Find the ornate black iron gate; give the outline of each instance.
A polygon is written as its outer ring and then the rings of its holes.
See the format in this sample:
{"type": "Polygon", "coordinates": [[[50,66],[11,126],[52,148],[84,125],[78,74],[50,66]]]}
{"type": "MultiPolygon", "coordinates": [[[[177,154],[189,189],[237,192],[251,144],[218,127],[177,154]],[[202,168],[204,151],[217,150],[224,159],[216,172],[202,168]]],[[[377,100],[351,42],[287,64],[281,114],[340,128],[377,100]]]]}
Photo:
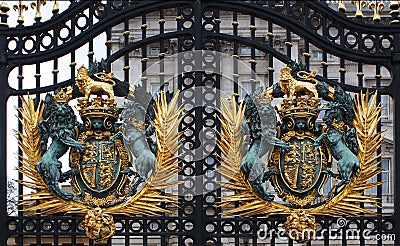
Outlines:
{"type": "MultiPolygon", "coordinates": [[[[0,216],[0,244],[6,246],[7,242],[19,245],[61,245],[79,245],[84,242],[84,231],[78,227],[82,217],[27,215],[21,212],[16,215],[7,215],[7,171],[15,166],[7,154],[11,128],[7,114],[11,99],[28,94],[39,95],[73,83],[77,66],[80,61],[79,48],[85,47],[88,60],[94,61],[96,51],[104,48],[109,67],[119,60],[123,63],[121,74],[125,81],[130,81],[130,58],[135,51],[141,60],[141,71],[146,72],[152,52],[149,48],[153,43],[158,48],[157,55],[160,62],[159,83],[164,84],[164,67],[169,66],[165,59],[169,53],[199,50],[209,50],[228,53],[234,57],[241,55],[241,47],[249,47],[248,58],[251,69],[258,73],[257,61],[263,59],[268,61],[268,67],[262,67],[267,85],[274,84],[275,63],[301,59],[308,65],[315,58],[319,58],[322,75],[319,80],[332,84],[339,84],[348,92],[358,92],[367,88],[364,76],[366,69],[374,69],[373,85],[381,95],[390,95],[394,101],[394,122],[400,122],[400,85],[400,25],[398,1],[391,1],[391,13],[385,18],[386,24],[377,22],[369,24],[337,12],[321,1],[72,1],[67,11],[60,13],[54,10],[52,19],[42,23],[39,16],[35,17],[36,24],[26,28],[20,18],[17,27],[9,27],[7,20],[9,8],[5,1],[0,7],[0,130],[0,216]],[[339,65],[337,80],[331,80],[332,74],[328,67],[331,57],[336,57],[339,65]],[[356,66],[353,82],[349,83],[345,67],[349,62],[356,66]],[[302,39],[302,53],[298,54],[291,48],[295,38],[302,39]],[[383,86],[381,73],[385,68],[391,74],[391,81],[387,86],[383,86]],[[117,51],[113,45],[117,28],[121,36],[117,51]],[[102,47],[98,47],[95,38],[101,35],[106,36],[102,47]],[[42,76],[46,71],[51,73],[52,82],[43,81],[42,76]],[[265,25],[261,40],[257,34],[259,25],[265,25]],[[320,50],[320,57],[310,57],[314,48],[320,50]],[[32,77],[26,75],[25,70],[34,70],[32,77]],[[66,77],[58,76],[67,71],[66,77]],[[276,31],[282,37],[278,41],[276,31]],[[259,52],[266,55],[260,59],[259,52]]],[[[204,149],[198,146],[212,146],[213,140],[201,140],[199,135],[202,128],[220,129],[215,111],[202,109],[217,106],[222,79],[218,72],[222,65],[216,58],[207,64],[215,69],[212,73],[185,70],[185,66],[197,67],[204,62],[195,58],[184,58],[178,69],[178,89],[183,90],[194,87],[203,87],[202,95],[194,97],[183,95],[183,104],[201,103],[205,107],[189,110],[180,129],[192,129],[192,134],[184,134],[184,140],[193,144],[184,146],[181,177],[184,182],[179,188],[181,199],[176,215],[155,217],[121,217],[114,220],[118,225],[116,236],[108,242],[109,246],[118,243],[128,245],[134,242],[144,245],[165,245],[174,242],[180,245],[220,245],[229,241],[233,245],[256,245],[260,242],[258,231],[263,225],[270,231],[277,230],[284,220],[278,217],[264,218],[221,217],[218,205],[221,189],[204,188],[208,184],[213,185],[220,178],[214,171],[218,164],[216,147],[207,153],[207,157],[199,159],[195,158],[204,149]]],[[[348,218],[348,227],[341,228],[344,233],[351,225],[362,230],[372,227],[374,233],[400,235],[399,226],[395,224],[400,218],[396,200],[400,197],[397,178],[392,181],[394,201],[394,214],[385,216],[381,209],[377,209],[377,216],[348,218]]],[[[232,92],[239,93],[239,78],[238,63],[233,63],[234,82],[232,92]]],[[[330,218],[319,218],[319,232],[331,226],[335,221],[330,218]]],[[[400,163],[400,145],[395,144],[394,164],[400,163]]],[[[280,241],[273,236],[262,242],[274,245],[280,241]]],[[[393,176],[400,177],[400,169],[394,165],[393,176]]],[[[394,139],[400,135],[400,128],[394,126],[394,139]]],[[[363,237],[352,242],[369,245],[363,237]]],[[[147,76],[143,73],[140,79],[146,87],[147,76]]],[[[323,240],[323,245],[331,245],[327,235],[323,240]]],[[[378,186],[377,195],[382,198],[382,187],[378,186]]],[[[346,237],[342,237],[342,245],[347,245],[346,237]]],[[[18,186],[19,196],[25,192],[18,186]]],[[[376,244],[385,245],[381,239],[376,244]]],[[[380,174],[376,181],[383,180],[380,174]]],[[[287,245],[294,245],[290,239],[287,245]]],[[[91,239],[88,244],[93,245],[91,239]]]]}

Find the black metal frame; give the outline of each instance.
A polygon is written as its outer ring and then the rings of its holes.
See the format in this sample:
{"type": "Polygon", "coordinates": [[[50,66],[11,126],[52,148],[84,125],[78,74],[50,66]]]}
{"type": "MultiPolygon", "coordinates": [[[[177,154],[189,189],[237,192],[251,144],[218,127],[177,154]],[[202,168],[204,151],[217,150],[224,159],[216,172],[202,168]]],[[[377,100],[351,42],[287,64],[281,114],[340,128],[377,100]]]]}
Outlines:
{"type": "MultiPolygon", "coordinates": [[[[146,24],[146,13],[159,12],[160,19],[164,18],[164,9],[177,8],[176,31],[166,33],[163,22],[159,22],[159,35],[147,36],[146,27],[142,28],[142,39],[136,42],[130,43],[127,35],[124,39],[124,47],[111,55],[110,44],[107,44],[107,58],[110,65],[119,58],[124,58],[125,66],[129,66],[129,52],[141,48],[143,58],[147,57],[146,46],[152,43],[160,42],[160,51],[164,40],[178,37],[178,52],[207,49],[220,51],[219,41],[226,40],[233,42],[233,55],[238,55],[239,43],[252,47],[251,59],[255,60],[255,49],[268,53],[269,64],[272,68],[274,58],[284,62],[294,60],[290,48],[284,53],[274,48],[272,35],[268,36],[267,43],[262,43],[255,39],[255,29],[251,29],[250,38],[238,37],[238,25],[232,24],[233,35],[220,32],[220,11],[230,11],[234,23],[238,18],[238,14],[248,15],[251,25],[258,18],[268,21],[268,32],[273,33],[273,24],[280,26],[286,30],[286,41],[289,48],[292,32],[305,40],[305,53],[309,53],[310,43],[323,51],[323,61],[327,62],[327,52],[340,58],[341,67],[345,66],[346,60],[358,62],[358,86],[346,84],[344,70],[340,71],[340,82],[327,79],[327,66],[323,64],[323,74],[319,79],[331,84],[339,84],[348,91],[354,92],[365,91],[362,73],[364,64],[374,64],[378,75],[384,66],[392,73],[392,83],[387,87],[381,87],[380,77],[376,75],[376,88],[380,94],[390,95],[395,101],[394,122],[400,122],[400,27],[398,15],[394,10],[391,17],[393,25],[386,25],[377,23],[373,25],[350,19],[328,7],[324,2],[304,1],[152,1],[109,1],[103,6],[104,14],[95,16],[96,10],[101,10],[99,1],[88,1],[72,2],[68,11],[56,15],[49,21],[43,23],[39,22],[28,28],[21,25],[11,29],[6,25],[0,25],[0,99],[0,218],[7,218],[0,220],[0,244],[4,245],[9,236],[17,236],[19,243],[23,243],[23,237],[29,235],[36,237],[37,246],[41,244],[41,236],[54,236],[53,243],[57,245],[61,236],[71,236],[71,245],[76,245],[77,237],[85,235],[76,222],[82,219],[65,216],[48,216],[26,217],[21,212],[15,217],[6,216],[6,182],[8,166],[6,152],[8,130],[6,126],[7,99],[12,96],[44,93],[72,84],[76,69],[75,50],[85,44],[89,44],[89,49],[93,50],[93,38],[102,33],[106,33],[107,40],[111,40],[111,28],[123,22],[125,30],[129,30],[129,18],[142,17],[142,23],[146,24]],[[19,88],[11,88],[8,84],[8,74],[17,66],[19,75],[23,74],[23,65],[36,64],[36,73],[40,75],[40,63],[47,61],[54,61],[54,70],[59,69],[57,58],[71,54],[71,80],[59,81],[54,71],[54,85],[41,87],[40,76],[36,76],[36,85],[34,89],[25,89],[22,82],[23,78],[19,76],[19,88]],[[59,36],[59,31],[69,20],[73,27],[70,31],[70,37],[62,41],[59,36]],[[53,42],[48,48],[41,45],[42,36],[51,33],[53,42]],[[87,26],[78,27],[79,33],[75,33],[78,17],[86,15],[87,26]],[[35,40],[32,50],[26,49],[24,40],[31,37],[35,40]],[[388,37],[391,44],[389,48],[381,48],[380,39],[388,37]],[[338,28],[338,37],[329,37],[329,30],[332,26],[338,28]],[[365,44],[365,37],[372,37],[373,46],[370,50],[365,44]],[[349,43],[346,38],[354,33],[356,37],[355,46],[349,43]],[[14,52],[7,47],[11,39],[17,44],[14,52]],[[186,20],[193,23],[189,29],[182,26],[186,20]],[[50,222],[50,230],[37,229],[50,222]],[[190,14],[183,13],[185,8],[190,8],[190,14]],[[205,16],[206,11],[211,11],[212,17],[205,16]],[[205,24],[211,24],[211,31],[205,28],[205,24]],[[16,230],[10,230],[10,224],[15,224],[16,230]],[[26,229],[31,222],[33,227],[31,231],[26,229]],[[89,15],[84,14],[84,10],[89,10],[89,15]],[[61,226],[65,222],[70,226],[61,226]]],[[[177,215],[154,217],[115,218],[116,222],[121,222],[122,227],[116,234],[125,238],[125,244],[129,246],[130,236],[142,236],[143,245],[147,245],[149,236],[160,236],[161,244],[166,246],[166,236],[177,236],[179,245],[184,245],[190,241],[195,245],[221,245],[221,238],[234,238],[235,245],[239,245],[239,239],[248,238],[253,245],[257,245],[257,232],[262,224],[266,224],[269,230],[275,229],[284,221],[281,217],[265,218],[220,217],[220,209],[217,205],[222,190],[218,190],[195,196],[193,200],[186,200],[182,197],[177,215]],[[142,225],[140,229],[135,231],[131,225],[137,222],[142,225]],[[206,230],[206,225],[215,225],[214,233],[206,230]],[[149,226],[150,222],[158,223],[158,229],[154,230],[149,226]],[[224,229],[226,225],[231,225],[233,229],[228,231],[224,229]],[[209,216],[206,209],[216,212],[209,216]],[[175,224],[175,229],[169,229],[171,224],[175,224]],[[250,229],[246,230],[246,223],[250,229]]],[[[400,218],[398,198],[400,197],[399,180],[394,180],[395,213],[389,217],[382,216],[382,209],[377,209],[377,217],[367,217],[349,218],[359,229],[365,229],[368,222],[375,223],[377,233],[393,233],[400,239],[400,228],[396,223],[400,218]],[[393,224],[394,228],[388,230],[381,226],[386,222],[393,224]]],[[[212,78],[215,82],[212,89],[203,93],[212,93],[217,99],[219,95],[212,90],[220,87],[220,77],[216,74],[207,75],[202,72],[179,74],[178,79],[179,89],[184,90],[191,87],[204,86],[206,78],[212,78]],[[182,83],[185,78],[194,80],[189,85],[182,83]]],[[[193,143],[196,149],[200,143],[198,134],[206,118],[215,120],[214,128],[218,130],[219,126],[214,112],[208,113],[199,107],[188,113],[195,119],[189,125],[182,124],[181,130],[190,127],[194,128],[194,134],[184,139],[193,143]]],[[[211,156],[213,164],[209,165],[203,160],[192,162],[182,161],[182,167],[193,169],[193,174],[187,175],[182,170],[183,181],[191,180],[218,166],[218,160],[211,156]]],[[[334,222],[329,218],[319,218],[318,222],[322,228],[327,228],[334,222]]],[[[400,144],[395,144],[395,164],[400,163],[400,144]]],[[[198,102],[204,100],[200,95],[194,99],[183,97],[183,103],[198,102]]],[[[0,9],[1,23],[7,23],[6,9],[0,9]]],[[[213,182],[219,179],[218,174],[210,178],[204,178],[203,182],[213,182]]],[[[272,86],[274,70],[268,70],[269,84],[272,86]]],[[[182,194],[193,192],[181,185],[179,188],[182,194]]],[[[147,69],[147,60],[142,58],[142,72],[147,69]]],[[[400,177],[400,168],[394,167],[394,177],[400,177]]],[[[400,127],[395,127],[395,140],[400,134],[400,127]]],[[[126,68],[124,80],[129,81],[129,72],[126,68]]],[[[303,60],[308,64],[311,58],[306,55],[303,60]]],[[[378,196],[382,198],[382,188],[378,187],[378,196]]],[[[190,150],[182,149],[183,154],[192,154],[190,150]]],[[[216,99],[209,106],[219,106],[216,99]]],[[[192,60],[194,67],[202,61],[192,60]]],[[[234,74],[238,71],[237,63],[234,63],[234,74]]],[[[250,66],[254,72],[256,68],[254,61],[250,66]]],[[[88,59],[93,61],[93,54],[89,52],[88,59]]],[[[234,86],[235,93],[239,90],[236,82],[234,86]]],[[[330,245],[327,237],[323,245],[330,245]]],[[[365,245],[365,241],[360,238],[360,245],[365,245]]],[[[276,242],[273,237],[270,242],[273,246],[276,242]]],[[[383,245],[383,241],[377,241],[378,245],[383,245]]],[[[161,76],[161,85],[165,79],[161,76]]],[[[18,188],[22,195],[22,186],[18,188]]],[[[342,240],[342,245],[346,245],[346,241],[342,240]]],[[[379,174],[378,181],[383,180],[379,174]]],[[[290,239],[288,245],[294,244],[290,239]]],[[[93,246],[93,240],[88,243],[93,246]]],[[[218,153],[217,149],[212,154],[218,153]]]]}

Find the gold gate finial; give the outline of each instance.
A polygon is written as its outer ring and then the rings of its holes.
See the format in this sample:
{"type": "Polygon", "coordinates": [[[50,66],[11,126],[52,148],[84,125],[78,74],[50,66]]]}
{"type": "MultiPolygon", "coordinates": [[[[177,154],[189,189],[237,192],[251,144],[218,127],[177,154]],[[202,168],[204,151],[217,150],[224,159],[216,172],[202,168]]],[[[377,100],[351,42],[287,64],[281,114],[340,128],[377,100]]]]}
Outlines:
{"type": "Polygon", "coordinates": [[[374,12],[373,21],[377,22],[381,21],[381,17],[380,12],[381,11],[383,10],[385,6],[383,2],[378,2],[378,0],[374,0],[373,2],[369,3],[369,8],[373,10],[374,12]]]}
{"type": "Polygon", "coordinates": [[[344,1],[345,0],[340,0],[338,7],[338,9],[339,11],[344,13],[346,11],[346,7],[344,1]]]}
{"type": "Polygon", "coordinates": [[[367,6],[367,2],[366,1],[356,0],[351,0],[351,3],[355,5],[356,5],[356,15],[355,13],[356,18],[360,18],[359,19],[363,18],[363,15],[362,8],[365,8],[367,6]]]}
{"type": "Polygon", "coordinates": [[[46,0],[37,0],[35,4],[35,2],[31,3],[31,8],[34,9],[36,8],[36,12],[34,20],[37,22],[39,22],[41,19],[42,18],[41,13],[41,6],[44,6],[46,4],[46,0]]]}
{"type": "Polygon", "coordinates": [[[17,21],[21,26],[24,22],[23,11],[24,11],[28,10],[28,6],[27,5],[22,3],[22,0],[19,0],[19,4],[18,5],[14,5],[13,8],[16,12],[18,10],[19,13],[17,21]]]}
{"type": "Polygon", "coordinates": [[[390,7],[391,9],[396,8],[400,7],[399,6],[399,1],[397,0],[393,0],[395,1],[390,1],[390,7]]]}
{"type": "Polygon", "coordinates": [[[55,14],[59,12],[59,5],[58,0],[54,0],[54,3],[52,13],[55,14]]]}

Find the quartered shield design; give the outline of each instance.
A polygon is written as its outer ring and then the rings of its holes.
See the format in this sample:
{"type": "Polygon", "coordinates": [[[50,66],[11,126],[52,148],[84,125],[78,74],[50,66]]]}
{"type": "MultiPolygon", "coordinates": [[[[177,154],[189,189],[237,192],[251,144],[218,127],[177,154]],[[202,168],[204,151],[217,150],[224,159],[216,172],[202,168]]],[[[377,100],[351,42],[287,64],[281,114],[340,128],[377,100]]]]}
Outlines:
{"type": "Polygon", "coordinates": [[[302,139],[291,138],[287,143],[291,148],[290,151],[281,154],[282,156],[280,163],[281,176],[287,188],[295,192],[302,193],[306,192],[313,188],[317,182],[320,176],[322,167],[322,163],[320,150],[314,151],[312,149],[314,141],[311,137],[306,137],[302,139]]]}
{"type": "Polygon", "coordinates": [[[108,139],[102,139],[100,140],[93,138],[89,139],[85,142],[87,149],[82,156],[82,161],[79,166],[80,170],[80,175],[87,188],[93,191],[98,192],[102,192],[110,188],[116,181],[121,168],[118,154],[114,146],[108,147],[108,139]]]}
{"type": "Polygon", "coordinates": [[[127,169],[129,164],[129,157],[126,149],[121,140],[116,140],[113,144],[109,145],[109,138],[108,134],[103,134],[106,136],[101,136],[92,135],[94,131],[88,131],[81,133],[79,139],[86,147],[85,153],[79,153],[72,147],[70,157],[71,166],[79,170],[79,175],[76,175],[73,179],[73,185],[78,195],[85,196],[89,192],[90,196],[100,198],[108,196],[117,190],[117,192],[122,190],[127,180],[126,175],[121,173],[121,171],[127,169]]]}

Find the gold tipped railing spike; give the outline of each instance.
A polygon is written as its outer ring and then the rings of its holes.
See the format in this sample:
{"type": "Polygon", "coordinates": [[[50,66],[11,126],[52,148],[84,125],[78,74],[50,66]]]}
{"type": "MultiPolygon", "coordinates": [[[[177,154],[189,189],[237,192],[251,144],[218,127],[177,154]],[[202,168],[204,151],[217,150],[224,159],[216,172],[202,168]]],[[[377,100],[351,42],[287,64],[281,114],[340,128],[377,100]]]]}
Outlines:
{"type": "Polygon", "coordinates": [[[41,19],[42,18],[41,13],[41,6],[44,6],[46,4],[46,0],[37,0],[35,4],[35,2],[31,3],[31,8],[34,9],[36,8],[36,12],[34,20],[37,22],[39,22],[41,19]]]}
{"type": "Polygon", "coordinates": [[[59,5],[58,0],[54,0],[54,3],[52,12],[53,14],[57,14],[59,11],[59,5]]]}
{"type": "Polygon", "coordinates": [[[339,11],[344,13],[346,11],[346,7],[344,1],[345,0],[340,0],[338,7],[338,9],[339,11]]]}
{"type": "Polygon", "coordinates": [[[18,17],[17,21],[21,26],[24,22],[24,20],[23,11],[27,11],[28,10],[28,6],[26,4],[22,3],[22,0],[19,0],[19,4],[18,5],[14,5],[13,8],[16,11],[18,11],[18,17]]]}
{"type": "Polygon", "coordinates": [[[399,1],[397,0],[393,1],[390,1],[390,7],[391,9],[395,9],[399,8],[399,1]]]}
{"type": "Polygon", "coordinates": [[[373,10],[374,12],[373,21],[377,22],[381,21],[381,17],[380,12],[381,11],[383,10],[385,6],[383,2],[378,2],[378,0],[376,0],[374,1],[369,3],[369,8],[373,10]]]}
{"type": "Polygon", "coordinates": [[[0,8],[3,12],[7,12],[9,9],[9,7],[6,1],[3,0],[0,6],[0,8]]]}
{"type": "Polygon", "coordinates": [[[7,13],[10,9],[7,3],[5,2],[7,1],[2,1],[1,5],[0,6],[0,26],[8,26],[7,21],[8,15],[7,13]]]}
{"type": "Polygon", "coordinates": [[[356,12],[355,17],[360,19],[364,17],[363,16],[362,8],[365,8],[367,6],[367,2],[366,1],[356,0],[351,0],[351,3],[355,5],[356,5],[356,12]]]}

